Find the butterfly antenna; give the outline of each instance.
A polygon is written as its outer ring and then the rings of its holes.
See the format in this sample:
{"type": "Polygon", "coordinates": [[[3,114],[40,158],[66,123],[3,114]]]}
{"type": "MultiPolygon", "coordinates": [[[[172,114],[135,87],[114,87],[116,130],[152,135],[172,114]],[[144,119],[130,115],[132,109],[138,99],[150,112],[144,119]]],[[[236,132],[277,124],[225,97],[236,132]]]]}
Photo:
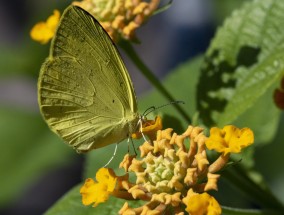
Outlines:
{"type": "Polygon", "coordinates": [[[159,109],[169,105],[181,104],[185,104],[185,102],[183,101],[173,101],[171,102],[157,107],[153,106],[152,106],[145,110],[142,116],[145,117],[152,112],[159,109]]]}
{"type": "Polygon", "coordinates": [[[104,167],[108,166],[114,158],[116,154],[118,146],[118,143],[116,143],[115,149],[113,154],[109,161],[104,165],[104,167]]]}
{"type": "Polygon", "coordinates": [[[172,102],[159,106],[158,107],[152,106],[146,109],[140,118],[137,124],[137,127],[140,123],[140,132],[144,140],[149,143],[144,134],[142,130],[143,125],[142,123],[144,119],[145,119],[147,115],[154,111],[169,105],[179,104],[182,103],[180,104],[185,104],[185,102],[181,101],[172,101],[172,102]]]}

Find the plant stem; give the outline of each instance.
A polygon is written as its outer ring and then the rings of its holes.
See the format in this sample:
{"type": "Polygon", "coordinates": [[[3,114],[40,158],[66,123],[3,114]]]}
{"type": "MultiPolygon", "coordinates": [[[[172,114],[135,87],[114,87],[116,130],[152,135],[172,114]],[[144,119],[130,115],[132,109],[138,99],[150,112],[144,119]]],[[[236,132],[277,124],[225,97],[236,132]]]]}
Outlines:
{"type": "MultiPolygon", "coordinates": [[[[151,71],[143,62],[137,54],[130,42],[123,40],[121,40],[119,44],[121,48],[125,51],[128,56],[134,63],[137,67],[152,85],[164,96],[171,102],[176,101],[174,98],[166,89],[161,83],[158,79],[151,71]]],[[[191,123],[191,120],[187,113],[177,104],[173,104],[176,109],[183,117],[187,122],[187,123],[191,123]]]]}

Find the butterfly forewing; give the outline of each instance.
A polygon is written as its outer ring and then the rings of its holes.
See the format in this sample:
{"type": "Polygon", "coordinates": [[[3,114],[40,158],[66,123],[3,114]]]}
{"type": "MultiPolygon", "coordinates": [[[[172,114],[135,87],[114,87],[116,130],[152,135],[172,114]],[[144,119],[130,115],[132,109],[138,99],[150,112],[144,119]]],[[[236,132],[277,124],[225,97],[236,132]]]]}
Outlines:
{"type": "Polygon", "coordinates": [[[131,80],[116,48],[107,34],[96,20],[86,12],[79,8],[70,5],[65,11],[62,16],[59,26],[51,44],[50,56],[43,65],[40,73],[38,85],[39,93],[39,104],[43,115],[49,126],[67,142],[79,151],[86,151],[120,141],[135,129],[138,119],[136,99],[131,80]]]}

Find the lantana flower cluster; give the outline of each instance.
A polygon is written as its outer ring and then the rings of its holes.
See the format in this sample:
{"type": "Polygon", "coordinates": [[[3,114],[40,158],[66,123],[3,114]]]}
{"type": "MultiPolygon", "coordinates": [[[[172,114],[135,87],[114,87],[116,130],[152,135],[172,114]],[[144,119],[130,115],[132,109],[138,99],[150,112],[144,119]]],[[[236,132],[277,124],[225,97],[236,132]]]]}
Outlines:
{"type": "MultiPolygon", "coordinates": [[[[144,204],[136,208],[132,208],[126,201],[118,213],[121,214],[185,214],[186,212],[192,215],[206,214],[210,214],[214,215],[221,214],[221,207],[215,198],[208,193],[210,191],[218,190],[217,182],[220,177],[218,173],[228,162],[230,153],[239,153],[243,148],[248,146],[253,143],[254,139],[253,132],[248,128],[240,129],[231,125],[226,126],[222,129],[216,128],[211,128],[209,137],[205,136],[203,128],[190,125],[184,133],[180,135],[173,132],[173,129],[169,128],[162,130],[156,130],[156,135],[154,139],[150,139],[146,141],[139,147],[140,156],[126,154],[119,166],[125,170],[126,174],[122,176],[116,176],[113,170],[109,168],[103,168],[99,170],[96,177],[96,181],[90,178],[86,180],[80,191],[84,205],[88,205],[93,204],[94,207],[101,203],[106,201],[110,195],[127,200],[143,200],[144,204]],[[214,150],[220,153],[219,158],[210,163],[207,157],[206,150],[214,150]],[[129,173],[134,173],[136,177],[136,181],[132,183],[129,179],[129,173]]],[[[159,118],[150,126],[161,123],[159,118]]]]}
{"type": "MultiPolygon", "coordinates": [[[[84,0],[80,1],[74,1],[72,4],[80,7],[87,11],[95,18],[96,18],[107,32],[114,42],[118,42],[122,38],[127,40],[131,40],[136,41],[137,39],[135,33],[136,29],[140,27],[156,10],[159,6],[160,0],[152,0],[148,1],[140,0],[84,0]]],[[[45,22],[43,21],[36,24],[31,30],[30,35],[32,39],[41,43],[45,44],[51,40],[54,35],[55,31],[60,19],[60,13],[58,10],[54,10],[54,12],[45,22]]]]}
{"type": "Polygon", "coordinates": [[[73,2],[73,4],[79,6],[87,11],[94,16],[108,33],[112,39],[116,42],[121,38],[129,40],[135,40],[135,30],[141,26],[153,13],[159,6],[160,0],[152,0],[148,1],[140,0],[85,0],[78,2],[73,2]]]}

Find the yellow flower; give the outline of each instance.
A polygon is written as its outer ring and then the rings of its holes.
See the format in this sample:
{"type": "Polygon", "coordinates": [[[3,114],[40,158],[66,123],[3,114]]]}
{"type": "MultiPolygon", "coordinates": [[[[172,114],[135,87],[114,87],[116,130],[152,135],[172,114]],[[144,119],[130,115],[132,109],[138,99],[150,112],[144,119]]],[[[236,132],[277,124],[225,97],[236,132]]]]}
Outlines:
{"type": "Polygon", "coordinates": [[[142,136],[142,132],[145,135],[147,135],[152,141],[156,136],[157,131],[162,129],[162,120],[160,116],[158,116],[154,119],[156,120],[146,120],[142,122],[142,131],[139,128],[139,131],[135,133],[132,134],[132,138],[135,139],[140,139],[142,136]]]}
{"type": "Polygon", "coordinates": [[[60,17],[60,13],[58,10],[54,10],[53,15],[52,15],[48,18],[46,22],[40,22],[35,25],[31,30],[30,35],[32,39],[39,42],[43,44],[45,44],[53,37],[57,26],[59,22],[60,17]]]}
{"type": "Polygon", "coordinates": [[[104,202],[108,199],[110,194],[114,191],[117,179],[112,169],[102,168],[97,172],[96,176],[97,182],[90,178],[86,179],[85,184],[81,187],[80,192],[82,196],[82,201],[84,205],[89,205],[93,203],[94,203],[93,207],[95,207],[100,203],[104,202]]]}
{"type": "Polygon", "coordinates": [[[183,202],[187,207],[186,206],[186,211],[192,215],[201,215],[205,214],[210,215],[217,215],[221,214],[221,208],[219,204],[214,197],[213,197],[206,193],[202,193],[202,194],[195,193],[190,189],[188,192],[187,196],[184,198],[183,197],[183,202]]]}
{"type": "Polygon", "coordinates": [[[228,125],[221,129],[214,127],[210,129],[210,135],[208,139],[206,141],[206,145],[209,150],[215,150],[218,152],[222,153],[226,156],[229,153],[237,153],[241,152],[242,148],[244,148],[250,145],[254,142],[254,135],[251,129],[247,128],[244,128],[240,129],[234,126],[230,125],[228,125]]]}
{"type": "Polygon", "coordinates": [[[89,205],[93,203],[93,207],[95,207],[99,204],[103,202],[107,201],[110,195],[120,198],[128,200],[133,199],[132,195],[127,192],[127,191],[132,185],[128,180],[128,176],[127,174],[123,176],[116,176],[113,170],[109,168],[102,168],[97,171],[96,178],[97,182],[96,182],[91,178],[86,179],[85,184],[81,187],[80,192],[81,196],[82,194],[82,203],[85,205],[89,205]]]}
{"type": "Polygon", "coordinates": [[[131,40],[135,40],[135,30],[141,26],[147,19],[157,8],[159,4],[160,0],[149,0],[151,1],[138,0],[132,1],[134,0],[83,0],[79,2],[73,2],[73,4],[79,6],[87,11],[95,17],[100,23],[108,33],[112,39],[116,42],[121,38],[131,40]]]}

